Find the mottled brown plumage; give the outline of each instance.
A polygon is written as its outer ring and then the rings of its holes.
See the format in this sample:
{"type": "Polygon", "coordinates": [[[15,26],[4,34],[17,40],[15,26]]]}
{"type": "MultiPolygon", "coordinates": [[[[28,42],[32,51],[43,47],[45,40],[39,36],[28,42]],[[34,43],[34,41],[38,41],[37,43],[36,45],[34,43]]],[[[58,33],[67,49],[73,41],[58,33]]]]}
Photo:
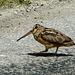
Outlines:
{"type": "Polygon", "coordinates": [[[35,53],[47,52],[49,48],[52,48],[57,47],[55,54],[57,54],[58,48],[63,46],[67,46],[66,47],[75,45],[75,44],[72,39],[61,32],[57,30],[50,28],[46,28],[38,24],[34,25],[33,29],[23,36],[16,41],[18,41],[22,38],[32,33],[34,37],[34,39],[45,46],[45,50],[43,51],[37,51],[39,52],[33,51],[35,53]]]}

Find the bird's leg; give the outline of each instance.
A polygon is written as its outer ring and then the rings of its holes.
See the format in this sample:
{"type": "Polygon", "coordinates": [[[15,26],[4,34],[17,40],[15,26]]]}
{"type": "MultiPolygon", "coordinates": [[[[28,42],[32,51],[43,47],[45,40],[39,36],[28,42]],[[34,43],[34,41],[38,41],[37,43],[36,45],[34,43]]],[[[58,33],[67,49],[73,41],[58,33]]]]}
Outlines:
{"type": "Polygon", "coordinates": [[[34,53],[40,53],[47,52],[49,50],[47,49],[43,50],[45,51],[36,51],[30,50],[34,53]]]}
{"type": "Polygon", "coordinates": [[[59,47],[57,47],[56,50],[55,55],[56,55],[59,47]]]}

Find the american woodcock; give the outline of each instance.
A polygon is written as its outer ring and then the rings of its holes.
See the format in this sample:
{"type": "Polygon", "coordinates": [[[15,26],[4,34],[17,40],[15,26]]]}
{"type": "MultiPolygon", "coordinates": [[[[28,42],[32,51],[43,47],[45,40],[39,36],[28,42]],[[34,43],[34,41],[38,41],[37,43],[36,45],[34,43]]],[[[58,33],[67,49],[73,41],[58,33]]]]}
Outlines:
{"type": "Polygon", "coordinates": [[[35,40],[44,45],[45,46],[45,50],[43,51],[37,51],[39,52],[33,51],[34,53],[38,53],[47,52],[49,48],[52,48],[56,47],[56,51],[55,54],[57,54],[58,48],[64,46],[68,47],[71,46],[75,45],[75,44],[72,39],[61,32],[57,30],[50,28],[46,28],[38,24],[34,25],[34,26],[32,30],[31,30],[26,34],[17,40],[18,41],[23,38],[30,34],[33,34],[35,40]]]}

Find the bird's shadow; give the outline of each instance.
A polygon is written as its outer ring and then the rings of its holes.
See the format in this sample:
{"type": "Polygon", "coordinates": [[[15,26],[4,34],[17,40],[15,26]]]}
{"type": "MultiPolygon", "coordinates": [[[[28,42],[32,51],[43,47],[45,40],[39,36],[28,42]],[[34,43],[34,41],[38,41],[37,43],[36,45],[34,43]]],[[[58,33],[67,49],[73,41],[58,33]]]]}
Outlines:
{"type": "Polygon", "coordinates": [[[49,57],[58,56],[56,57],[67,56],[73,56],[75,55],[67,54],[56,54],[55,56],[55,53],[27,53],[27,55],[37,56],[38,58],[38,56],[49,57]]]}

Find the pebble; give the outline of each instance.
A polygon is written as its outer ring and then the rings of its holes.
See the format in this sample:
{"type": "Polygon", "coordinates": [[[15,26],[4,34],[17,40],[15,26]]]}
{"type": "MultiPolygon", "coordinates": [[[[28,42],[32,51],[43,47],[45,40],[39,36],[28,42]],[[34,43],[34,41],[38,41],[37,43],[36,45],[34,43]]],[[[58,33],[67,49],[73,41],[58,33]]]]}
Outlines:
{"type": "Polygon", "coordinates": [[[38,10],[36,9],[35,7],[34,11],[38,10]]]}
{"type": "Polygon", "coordinates": [[[1,14],[0,14],[1,17],[3,15],[1,14]]]}
{"type": "Polygon", "coordinates": [[[59,0],[60,3],[62,0],[59,0]]]}
{"type": "Polygon", "coordinates": [[[37,17],[34,17],[34,19],[37,19],[37,17]]]}
{"type": "Polygon", "coordinates": [[[14,11],[15,14],[19,14],[18,13],[17,9],[16,11],[14,11]]]}
{"type": "Polygon", "coordinates": [[[41,6],[44,6],[44,4],[41,4],[41,6]]]}
{"type": "Polygon", "coordinates": [[[27,12],[31,11],[32,10],[27,8],[26,11],[27,12]]]}
{"type": "Polygon", "coordinates": [[[43,23],[43,21],[40,22],[43,23]]]}

